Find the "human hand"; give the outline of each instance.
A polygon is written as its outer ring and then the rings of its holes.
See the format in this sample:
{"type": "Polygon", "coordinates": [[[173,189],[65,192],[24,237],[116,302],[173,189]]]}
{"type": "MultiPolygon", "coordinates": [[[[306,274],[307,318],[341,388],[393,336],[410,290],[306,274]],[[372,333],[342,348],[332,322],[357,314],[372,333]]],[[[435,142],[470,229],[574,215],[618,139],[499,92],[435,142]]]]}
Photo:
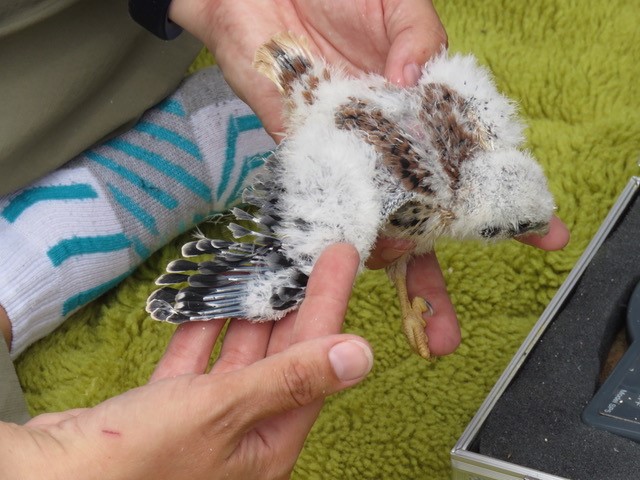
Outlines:
{"type": "MultiPolygon", "coordinates": [[[[247,0],[240,2],[233,0],[172,0],[170,18],[201,39],[215,56],[228,81],[238,95],[251,106],[277,141],[282,130],[282,99],[272,82],[261,76],[252,66],[255,50],[276,33],[287,31],[307,37],[312,51],[323,56],[328,62],[343,65],[350,73],[376,72],[398,85],[407,86],[417,83],[420,67],[447,43],[446,33],[432,3],[427,0],[355,0],[347,2],[336,0],[277,1],[265,3],[259,0],[247,0]]],[[[432,353],[438,357],[453,352],[460,343],[460,332],[454,308],[449,298],[443,276],[435,252],[415,259],[408,266],[408,287],[410,296],[418,296],[429,299],[434,311],[426,327],[432,353]]],[[[383,268],[411,250],[414,246],[409,242],[381,238],[366,265],[370,268],[383,268]]],[[[548,251],[562,248],[569,239],[568,229],[555,217],[546,237],[528,237],[520,240],[548,251]]]]}
{"type": "MultiPolygon", "coordinates": [[[[175,0],[171,3],[170,18],[202,40],[214,55],[231,87],[257,113],[268,132],[276,134],[282,131],[282,97],[273,84],[252,67],[255,50],[276,33],[287,31],[307,37],[312,51],[323,56],[328,62],[343,65],[350,73],[374,72],[401,86],[409,86],[418,82],[421,66],[447,43],[446,33],[431,2],[423,0],[386,0],[380,1],[358,0],[263,2],[259,0],[225,1],[202,0],[198,2],[175,0]]],[[[428,297],[438,311],[429,324],[434,354],[440,355],[451,353],[461,341],[454,310],[448,298],[441,271],[434,254],[415,260],[410,268],[409,286],[412,292],[431,293],[428,297]]],[[[368,265],[376,269],[386,266],[412,248],[411,244],[381,239],[368,265]]]]}
{"type": "Polygon", "coordinates": [[[257,114],[267,131],[273,135],[282,132],[282,99],[274,85],[255,70],[252,65],[255,51],[276,33],[288,31],[307,38],[312,52],[321,55],[330,63],[344,66],[351,73],[374,72],[385,76],[388,80],[403,86],[417,84],[422,65],[447,43],[446,33],[431,2],[426,0],[350,0],[298,0],[265,2],[261,0],[172,0],[169,17],[203,41],[215,57],[231,87],[257,114]]]}
{"type": "MultiPolygon", "coordinates": [[[[407,285],[410,298],[419,297],[427,299],[432,306],[433,312],[429,317],[425,330],[429,339],[429,347],[433,356],[440,356],[452,353],[458,346],[461,340],[461,335],[454,307],[448,295],[445,281],[435,253],[435,251],[425,255],[416,257],[407,265],[407,285]]],[[[562,249],[568,243],[570,236],[569,231],[563,222],[555,216],[551,219],[549,231],[545,236],[531,235],[523,236],[515,239],[525,244],[549,251],[562,249]]],[[[410,252],[414,246],[411,242],[380,238],[377,243],[377,247],[367,262],[367,266],[373,269],[384,268],[402,256],[410,252]]]]}
{"type": "Polygon", "coordinates": [[[310,278],[306,298],[299,310],[276,323],[252,324],[240,321],[231,323],[225,336],[220,355],[208,375],[204,373],[214,344],[223,326],[220,322],[195,322],[179,326],[149,383],[108,400],[92,408],[37,416],[24,427],[0,423],[0,463],[7,478],[144,479],[287,478],[326,396],[354,385],[363,379],[372,366],[372,353],[364,340],[352,335],[338,335],[358,265],[357,254],[352,246],[338,245],[329,248],[320,258],[310,278]]]}

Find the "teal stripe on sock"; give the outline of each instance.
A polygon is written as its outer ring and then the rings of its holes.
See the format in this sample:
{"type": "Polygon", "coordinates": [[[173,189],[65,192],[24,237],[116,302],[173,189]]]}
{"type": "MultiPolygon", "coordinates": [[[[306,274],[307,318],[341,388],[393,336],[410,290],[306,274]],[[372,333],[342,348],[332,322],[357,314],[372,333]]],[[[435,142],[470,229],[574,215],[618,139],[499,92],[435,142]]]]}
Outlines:
{"type": "Polygon", "coordinates": [[[199,149],[196,144],[183,136],[173,131],[159,125],[144,121],[137,124],[134,128],[138,131],[146,133],[156,138],[169,143],[189,154],[198,160],[203,160],[199,149]]]}
{"type": "Polygon", "coordinates": [[[63,303],[62,310],[62,315],[65,316],[79,308],[87,304],[113,288],[129,276],[131,272],[126,272],[126,273],[115,278],[98,286],[81,292],[69,298],[63,303]]]}
{"type": "Polygon", "coordinates": [[[207,219],[209,215],[199,214],[201,213],[197,213],[193,215],[192,219],[192,223],[195,225],[201,223],[207,219]]]}
{"type": "Polygon", "coordinates": [[[142,190],[166,208],[172,210],[178,206],[178,201],[170,195],[162,190],[158,187],[142,177],[105,156],[92,151],[86,151],[85,155],[92,160],[104,167],[114,172],[124,179],[142,190]]]}
{"type": "Polygon", "coordinates": [[[152,253],[144,244],[141,240],[135,237],[131,239],[134,249],[136,253],[142,260],[146,260],[151,254],[152,253]]]}
{"type": "Polygon", "coordinates": [[[228,184],[235,162],[237,142],[240,133],[256,129],[262,128],[262,124],[256,115],[248,115],[237,117],[230,116],[227,131],[227,145],[225,155],[225,161],[223,167],[222,178],[217,190],[217,198],[220,198],[227,188],[228,184]]]}
{"type": "Polygon", "coordinates": [[[237,182],[230,196],[228,201],[232,202],[241,195],[241,191],[243,190],[245,181],[250,172],[264,165],[265,161],[273,152],[268,151],[246,158],[244,162],[237,182]]]}
{"type": "Polygon", "coordinates": [[[180,102],[171,98],[169,98],[157,105],[157,108],[165,112],[173,114],[181,117],[185,117],[185,112],[180,102]]]}
{"type": "Polygon", "coordinates": [[[70,185],[62,185],[40,186],[34,187],[23,191],[11,200],[7,206],[2,210],[2,215],[8,222],[13,223],[25,211],[30,207],[39,202],[55,200],[78,200],[93,199],[99,196],[90,184],[72,184],[70,185]]]}
{"type": "Polygon", "coordinates": [[[250,114],[252,115],[241,116],[236,118],[237,123],[239,131],[242,132],[262,128],[262,124],[256,115],[250,114]]]}
{"type": "Polygon", "coordinates": [[[88,254],[110,252],[121,250],[127,248],[131,245],[131,241],[123,234],[108,235],[89,237],[75,237],[62,240],[57,244],[49,249],[47,255],[54,266],[58,266],[68,259],[74,256],[88,254]]]}
{"type": "Polygon", "coordinates": [[[211,202],[211,191],[207,185],[181,167],[169,161],[160,155],[156,153],[118,138],[107,141],[108,145],[128,155],[138,159],[146,163],[153,168],[172,178],[179,183],[207,202],[211,202]]]}
{"type": "Polygon", "coordinates": [[[132,198],[127,195],[115,186],[108,183],[108,187],[115,200],[145,227],[148,231],[154,235],[158,235],[159,234],[154,217],[148,213],[132,198]]]}

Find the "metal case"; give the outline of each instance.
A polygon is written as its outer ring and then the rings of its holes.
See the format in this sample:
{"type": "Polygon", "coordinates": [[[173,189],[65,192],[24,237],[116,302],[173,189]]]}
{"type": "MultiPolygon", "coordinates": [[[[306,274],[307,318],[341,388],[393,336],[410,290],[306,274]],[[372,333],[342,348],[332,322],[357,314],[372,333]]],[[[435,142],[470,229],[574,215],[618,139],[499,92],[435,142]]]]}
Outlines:
{"type": "Polygon", "coordinates": [[[632,177],[584,252],[513,358],[463,433],[451,452],[452,480],[566,480],[565,478],[500,460],[478,453],[473,445],[483,424],[501,396],[525,361],[531,351],[573,290],[577,282],[592,259],[628,206],[638,193],[640,186],[640,177],[632,177]]]}

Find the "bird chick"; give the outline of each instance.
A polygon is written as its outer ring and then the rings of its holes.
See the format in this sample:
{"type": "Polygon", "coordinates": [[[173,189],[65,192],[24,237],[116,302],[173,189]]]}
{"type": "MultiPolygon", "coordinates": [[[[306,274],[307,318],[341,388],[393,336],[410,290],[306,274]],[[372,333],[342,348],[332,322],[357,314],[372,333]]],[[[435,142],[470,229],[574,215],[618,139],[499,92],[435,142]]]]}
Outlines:
{"type": "MultiPolygon", "coordinates": [[[[201,238],[183,246],[183,257],[209,255],[202,262],[182,259],[171,262],[157,284],[164,286],[150,296],[146,308],[154,319],[176,323],[237,317],[255,321],[277,320],[299,305],[304,298],[307,279],[322,250],[332,243],[345,242],[357,247],[363,268],[379,235],[415,242],[414,256],[430,252],[438,238],[496,240],[529,233],[546,234],[555,206],[541,167],[523,147],[523,128],[513,103],[498,92],[488,72],[470,55],[448,55],[444,51],[424,65],[419,83],[415,87],[401,88],[373,73],[356,77],[311,55],[303,39],[280,33],[257,51],[254,66],[274,82],[284,98],[285,137],[242,197],[247,205],[257,207],[257,214],[234,208],[234,216],[250,227],[229,224],[236,241],[201,238]]],[[[424,315],[430,308],[425,298],[408,299],[406,281],[407,255],[387,269],[398,290],[405,334],[414,352],[430,359],[424,315]]]]}

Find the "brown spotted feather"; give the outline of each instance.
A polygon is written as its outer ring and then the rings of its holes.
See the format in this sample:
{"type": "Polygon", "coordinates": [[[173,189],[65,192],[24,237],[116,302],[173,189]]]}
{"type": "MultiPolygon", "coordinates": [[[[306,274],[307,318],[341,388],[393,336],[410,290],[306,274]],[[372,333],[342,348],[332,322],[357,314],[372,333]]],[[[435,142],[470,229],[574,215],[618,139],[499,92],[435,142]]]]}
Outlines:
{"type": "Polygon", "coordinates": [[[472,157],[481,144],[482,129],[467,101],[460,95],[445,85],[432,83],[427,85],[423,89],[423,98],[420,119],[426,129],[433,132],[432,139],[434,147],[437,151],[437,156],[444,170],[451,179],[451,188],[455,190],[459,185],[459,171],[461,164],[472,157]]]}
{"type": "Polygon", "coordinates": [[[403,133],[397,125],[384,115],[380,109],[370,107],[366,101],[350,98],[351,102],[338,109],[335,116],[336,126],[341,129],[359,131],[366,142],[374,147],[379,154],[382,162],[400,181],[407,191],[420,193],[429,195],[433,193],[430,187],[429,180],[433,173],[421,159],[409,136],[403,133]]]}

